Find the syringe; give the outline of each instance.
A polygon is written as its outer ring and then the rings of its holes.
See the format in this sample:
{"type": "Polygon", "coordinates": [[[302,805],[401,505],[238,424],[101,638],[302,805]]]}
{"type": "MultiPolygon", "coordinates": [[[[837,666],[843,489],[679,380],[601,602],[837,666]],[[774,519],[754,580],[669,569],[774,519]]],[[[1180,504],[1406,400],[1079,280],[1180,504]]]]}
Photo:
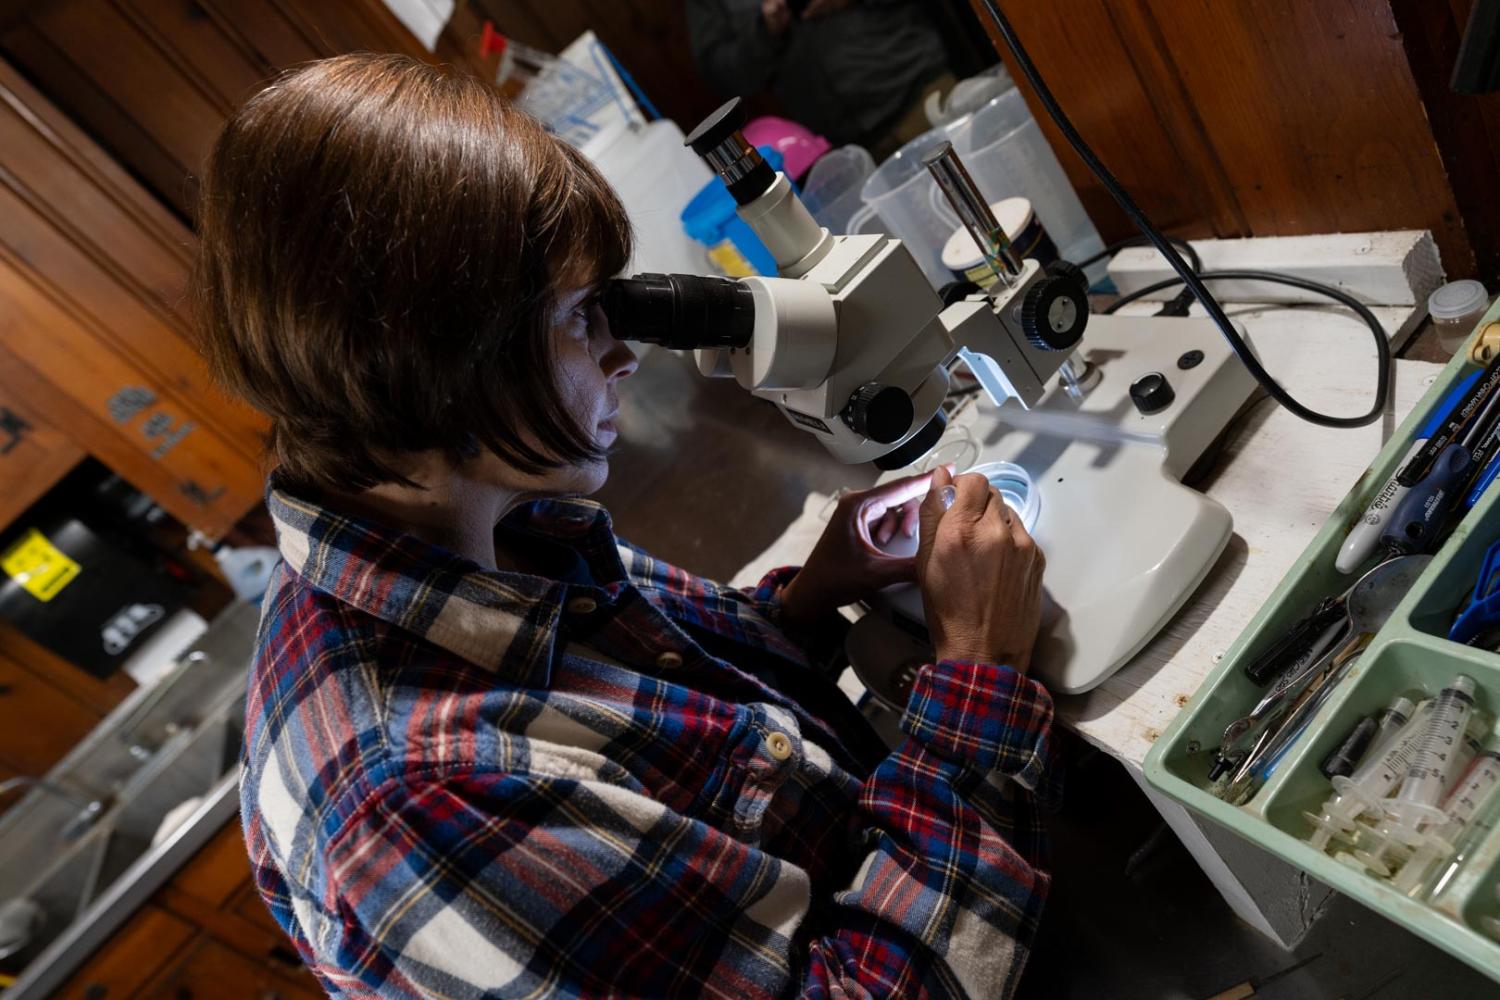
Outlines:
{"type": "Polygon", "coordinates": [[[1448,787],[1479,750],[1478,733],[1465,740],[1473,714],[1475,681],[1466,675],[1457,675],[1439,694],[1423,735],[1417,746],[1397,795],[1384,801],[1384,820],[1376,830],[1367,831],[1374,850],[1357,850],[1354,856],[1370,870],[1381,876],[1390,876],[1393,852],[1418,845],[1423,825],[1442,821],[1444,814],[1439,805],[1448,787]]]}
{"type": "Polygon", "coordinates": [[[1366,812],[1373,809],[1394,789],[1405,773],[1435,707],[1433,700],[1426,700],[1419,705],[1408,722],[1375,746],[1351,776],[1331,779],[1335,794],[1326,799],[1319,814],[1307,812],[1303,815],[1316,828],[1309,840],[1312,846],[1321,851],[1336,837],[1343,839],[1353,832],[1360,817],[1366,812]]]}
{"type": "Polygon", "coordinates": [[[1372,716],[1362,719],[1340,745],[1336,747],[1320,765],[1319,771],[1330,779],[1339,776],[1349,776],[1366,759],[1371,748],[1380,746],[1392,732],[1398,730],[1408,721],[1415,706],[1411,700],[1403,696],[1398,696],[1391,705],[1372,716]]]}
{"type": "Polygon", "coordinates": [[[1424,831],[1422,842],[1400,871],[1393,884],[1399,890],[1410,894],[1424,886],[1438,867],[1455,855],[1475,816],[1488,809],[1500,788],[1500,745],[1492,745],[1477,756],[1444,803],[1445,822],[1424,831]]]}

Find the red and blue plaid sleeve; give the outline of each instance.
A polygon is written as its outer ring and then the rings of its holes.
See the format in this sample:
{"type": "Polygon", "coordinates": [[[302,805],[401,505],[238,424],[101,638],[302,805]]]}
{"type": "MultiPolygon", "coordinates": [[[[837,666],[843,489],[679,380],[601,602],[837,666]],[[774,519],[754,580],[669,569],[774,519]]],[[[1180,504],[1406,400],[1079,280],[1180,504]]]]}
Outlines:
{"type": "Polygon", "coordinates": [[[994,771],[1013,779],[1036,794],[1041,804],[1050,806],[1060,798],[1060,770],[1054,764],[1051,731],[1054,703],[1044,686],[1008,666],[942,661],[924,666],[917,674],[901,723],[902,731],[943,756],[987,772],[994,771]]]}

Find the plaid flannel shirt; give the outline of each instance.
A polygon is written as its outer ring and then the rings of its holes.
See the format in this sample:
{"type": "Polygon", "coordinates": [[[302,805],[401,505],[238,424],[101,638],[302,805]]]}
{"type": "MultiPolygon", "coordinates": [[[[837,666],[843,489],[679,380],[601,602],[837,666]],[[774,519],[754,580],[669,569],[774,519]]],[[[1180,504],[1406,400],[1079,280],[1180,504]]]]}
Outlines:
{"type": "Polygon", "coordinates": [[[284,561],[267,594],[249,688],[241,816],[259,891],[310,967],[334,996],[914,996],[1011,995],[1020,975],[1048,887],[1037,802],[1055,794],[1049,737],[1052,703],[1042,687],[1004,666],[937,663],[920,670],[903,720],[904,741],[874,766],[862,765],[827,724],[764,682],[705,650],[705,634],[804,670],[803,652],[777,627],[777,592],[794,570],[775,571],[753,592],[720,588],[617,541],[605,511],[587,500],[538,501],[514,511],[501,528],[578,554],[586,582],[491,571],[406,535],[336,514],[275,487],[267,495],[284,561]]]}

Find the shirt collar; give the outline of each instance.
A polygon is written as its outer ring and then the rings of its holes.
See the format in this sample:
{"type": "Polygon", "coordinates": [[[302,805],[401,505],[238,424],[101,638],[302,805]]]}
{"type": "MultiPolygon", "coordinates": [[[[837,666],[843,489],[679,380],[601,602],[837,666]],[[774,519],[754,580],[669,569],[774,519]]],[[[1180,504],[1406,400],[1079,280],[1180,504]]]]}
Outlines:
{"type": "MultiPolygon", "coordinates": [[[[267,505],[276,527],[279,549],[288,567],[313,587],[380,620],[413,633],[478,666],[514,680],[546,685],[559,616],[567,585],[527,574],[489,571],[449,551],[373,521],[342,514],[292,493],[273,473],[267,489],[267,505]]],[[[608,515],[595,501],[555,499],[530,502],[510,515],[533,531],[578,548],[602,582],[623,577],[608,515]]]]}

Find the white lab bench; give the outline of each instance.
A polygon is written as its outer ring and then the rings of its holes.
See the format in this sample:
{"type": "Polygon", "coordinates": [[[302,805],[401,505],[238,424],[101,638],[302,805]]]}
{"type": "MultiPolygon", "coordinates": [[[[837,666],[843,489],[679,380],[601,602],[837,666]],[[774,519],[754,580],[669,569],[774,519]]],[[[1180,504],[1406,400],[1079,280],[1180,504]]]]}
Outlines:
{"type": "MultiPolygon", "coordinates": [[[[1222,454],[1204,489],[1234,516],[1233,537],[1204,582],[1166,626],[1126,666],[1088,693],[1057,697],[1057,722],[1123,763],[1240,917],[1284,946],[1293,947],[1313,924],[1332,891],[1249,843],[1198,818],[1145,786],[1142,765],[1147,751],[1272,592],[1307,544],[1441,370],[1441,364],[1398,360],[1384,418],[1362,428],[1342,430],[1308,424],[1266,399],[1231,426],[1222,454]]],[[[1376,357],[1367,326],[1340,308],[1225,303],[1226,311],[1245,327],[1262,361],[1301,402],[1326,413],[1355,414],[1369,408],[1376,357]]],[[[781,539],[733,579],[750,583],[769,567],[802,562],[822,530],[828,499],[814,495],[781,539]]],[[[1371,307],[1398,347],[1412,335],[1426,304],[1371,307]]],[[[967,407],[952,420],[981,441],[996,418],[988,403],[967,407]]],[[[1160,304],[1141,301],[1121,310],[1123,314],[1150,315],[1160,304]]],[[[1128,498],[1100,497],[1100,504],[1129,503],[1128,498]]]]}

